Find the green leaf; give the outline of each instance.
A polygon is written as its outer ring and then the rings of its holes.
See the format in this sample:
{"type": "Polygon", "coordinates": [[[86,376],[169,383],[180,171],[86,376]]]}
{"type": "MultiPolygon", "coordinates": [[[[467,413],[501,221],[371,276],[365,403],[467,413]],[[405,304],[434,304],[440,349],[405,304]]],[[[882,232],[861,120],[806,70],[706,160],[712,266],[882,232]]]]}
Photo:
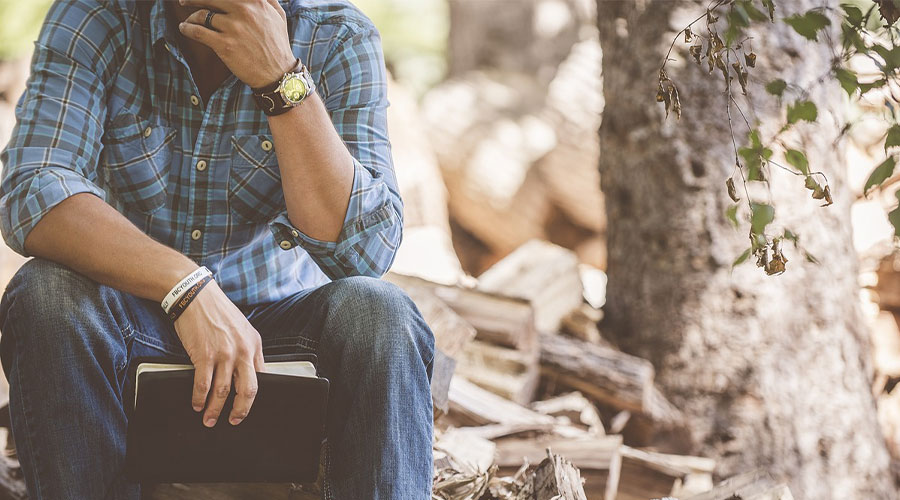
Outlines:
{"type": "Polygon", "coordinates": [[[871,83],[865,83],[860,85],[861,94],[863,95],[870,91],[874,89],[881,88],[887,84],[887,80],[883,78],[871,83]]]}
{"type": "Polygon", "coordinates": [[[883,163],[876,167],[866,182],[863,193],[867,195],[871,188],[880,185],[892,175],[897,162],[894,157],[890,155],[883,163]]]}
{"type": "Polygon", "coordinates": [[[783,96],[783,94],[787,87],[787,83],[782,79],[777,79],[768,83],[765,88],[768,93],[779,97],[783,96]]]}
{"type": "Polygon", "coordinates": [[[775,208],[767,204],[751,203],[751,232],[754,234],[763,234],[767,226],[774,220],[775,212],[775,208]]]}
{"type": "Polygon", "coordinates": [[[798,235],[790,230],[789,229],[785,229],[784,236],[785,239],[791,241],[796,245],[799,241],[799,235],[798,235]]]}
{"type": "Polygon", "coordinates": [[[849,4],[844,3],[839,6],[843,9],[845,14],[845,18],[848,24],[855,27],[860,27],[863,23],[863,14],[861,10],[856,6],[849,4]]]}
{"type": "Polygon", "coordinates": [[[792,149],[788,149],[785,154],[786,159],[789,163],[795,167],[805,175],[809,174],[808,160],[804,152],[797,150],[792,149]]]}
{"type": "Polygon", "coordinates": [[[737,214],[738,204],[729,206],[726,210],[726,216],[731,222],[736,229],[739,225],[737,218],[737,214]]]}
{"type": "Polygon", "coordinates": [[[846,25],[842,25],[842,38],[843,42],[842,45],[845,51],[852,47],[861,53],[867,53],[869,49],[857,29],[845,24],[846,25]]]}
{"type": "Polygon", "coordinates": [[[830,25],[830,20],[825,15],[815,10],[811,10],[802,15],[798,14],[785,18],[785,22],[791,26],[797,33],[811,41],[818,41],[818,32],[830,25]]]}
{"type": "Polygon", "coordinates": [[[814,256],[808,252],[804,252],[804,255],[807,261],[814,264],[819,264],[819,260],[814,256]]]}
{"type": "Polygon", "coordinates": [[[859,88],[859,82],[856,74],[843,68],[838,68],[836,71],[836,77],[842,87],[851,98],[859,88]]]}
{"type": "Polygon", "coordinates": [[[900,237],[900,207],[898,207],[888,213],[888,217],[889,221],[895,230],[895,236],[900,237]]]}
{"type": "Polygon", "coordinates": [[[900,125],[895,124],[889,128],[886,138],[884,147],[886,152],[892,147],[900,146],[900,125]]]}
{"type": "Polygon", "coordinates": [[[771,22],[774,22],[775,5],[774,0],[762,0],[762,2],[763,6],[767,9],[771,22]]]}
{"type": "Polygon", "coordinates": [[[805,100],[796,102],[788,107],[787,115],[788,123],[793,124],[802,120],[810,122],[815,122],[818,117],[817,105],[810,101],[805,100]]]}
{"type": "Polygon", "coordinates": [[[747,261],[749,258],[751,254],[751,250],[752,249],[748,248],[738,257],[736,258],[732,264],[732,268],[736,267],[741,264],[747,261]]]}

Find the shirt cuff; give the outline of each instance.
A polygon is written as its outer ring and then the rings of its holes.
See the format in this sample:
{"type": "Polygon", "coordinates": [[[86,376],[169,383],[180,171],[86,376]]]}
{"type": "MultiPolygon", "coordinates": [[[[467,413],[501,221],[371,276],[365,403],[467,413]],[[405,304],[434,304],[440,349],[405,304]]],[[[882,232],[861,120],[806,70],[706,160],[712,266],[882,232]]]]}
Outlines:
{"type": "Polygon", "coordinates": [[[7,244],[14,251],[26,257],[30,257],[24,246],[27,236],[46,214],[64,200],[76,194],[91,193],[104,200],[106,194],[101,188],[78,173],[66,168],[50,168],[44,167],[36,172],[28,182],[21,184],[0,198],[0,229],[7,244]]]}
{"type": "Polygon", "coordinates": [[[367,268],[372,265],[362,265],[362,261],[370,261],[377,255],[381,259],[381,233],[391,227],[399,225],[391,199],[386,188],[379,179],[373,179],[358,161],[354,160],[355,169],[353,187],[347,212],[340,234],[335,242],[325,241],[310,237],[292,224],[285,210],[270,221],[269,226],[276,244],[287,252],[298,246],[306,250],[327,276],[333,279],[360,274],[367,274],[367,268]]]}

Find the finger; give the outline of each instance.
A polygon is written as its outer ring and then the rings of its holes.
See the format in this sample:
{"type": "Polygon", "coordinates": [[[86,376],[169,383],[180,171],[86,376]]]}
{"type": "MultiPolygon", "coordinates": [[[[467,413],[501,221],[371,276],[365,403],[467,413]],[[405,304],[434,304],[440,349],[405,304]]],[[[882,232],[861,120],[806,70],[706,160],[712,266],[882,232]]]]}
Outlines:
{"type": "Polygon", "coordinates": [[[213,371],[211,363],[195,364],[195,369],[194,382],[192,394],[192,406],[194,410],[198,412],[203,410],[206,402],[207,396],[211,386],[211,382],[213,371]]]}
{"type": "Polygon", "coordinates": [[[284,10],[279,3],[278,0],[267,0],[270,5],[278,12],[282,18],[282,19],[286,21],[286,14],[284,10]]]}
{"type": "Polygon", "coordinates": [[[203,8],[211,8],[218,11],[225,12],[230,12],[236,4],[245,0],[179,0],[179,3],[184,6],[203,8]]]}
{"type": "MultiPolygon", "coordinates": [[[[210,23],[214,32],[221,32],[230,26],[231,18],[229,18],[227,14],[216,12],[215,13],[210,23]]],[[[207,9],[201,9],[194,12],[187,17],[184,22],[195,25],[206,27],[206,21],[211,10],[207,9]]]]}
{"type": "MultiPolygon", "coordinates": [[[[179,24],[179,29],[184,36],[201,43],[215,50],[222,45],[224,35],[216,31],[207,28],[201,24],[183,22],[179,24]]],[[[215,22],[220,20],[213,19],[215,22]]]]}
{"type": "Polygon", "coordinates": [[[233,373],[233,363],[230,361],[218,363],[215,369],[209,403],[203,418],[203,423],[208,427],[213,427],[216,423],[231,389],[231,385],[233,373]]]}
{"type": "Polygon", "coordinates": [[[236,366],[234,383],[236,391],[233,408],[229,417],[229,422],[233,425],[238,425],[249,413],[256,396],[258,388],[256,373],[252,363],[248,363],[250,362],[236,366]]]}

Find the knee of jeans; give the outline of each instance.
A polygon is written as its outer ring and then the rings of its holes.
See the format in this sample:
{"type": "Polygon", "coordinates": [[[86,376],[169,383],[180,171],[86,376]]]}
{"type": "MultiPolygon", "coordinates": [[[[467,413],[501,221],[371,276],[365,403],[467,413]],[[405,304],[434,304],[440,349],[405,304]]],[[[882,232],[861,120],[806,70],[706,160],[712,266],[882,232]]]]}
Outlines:
{"type": "Polygon", "coordinates": [[[340,279],[331,283],[335,294],[335,303],[340,305],[335,311],[336,330],[348,335],[347,344],[355,349],[360,356],[365,356],[378,362],[385,362],[389,359],[404,359],[412,349],[420,356],[423,363],[428,364],[433,357],[435,338],[413,301],[402,289],[389,282],[374,278],[361,276],[340,279]]]}
{"type": "MultiPolygon", "coordinates": [[[[90,312],[84,310],[94,306],[98,302],[89,299],[93,296],[99,296],[100,286],[92,280],[58,263],[46,259],[36,258],[26,262],[17,272],[11,280],[3,297],[1,315],[4,324],[11,317],[23,320],[34,320],[46,324],[62,324],[75,312],[90,312]]],[[[30,336],[41,332],[29,332],[30,336]]]]}

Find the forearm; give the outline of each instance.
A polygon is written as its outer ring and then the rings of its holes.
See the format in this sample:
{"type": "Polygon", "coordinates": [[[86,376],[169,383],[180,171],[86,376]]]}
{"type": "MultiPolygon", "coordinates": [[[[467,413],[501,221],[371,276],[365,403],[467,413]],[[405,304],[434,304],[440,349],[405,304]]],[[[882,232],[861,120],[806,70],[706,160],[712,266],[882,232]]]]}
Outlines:
{"type": "Polygon", "coordinates": [[[289,219],[293,225],[312,238],[333,242],[338,239],[347,212],[353,181],[354,170],[353,159],[333,125],[324,104],[317,93],[312,93],[301,105],[286,113],[268,118],[275,146],[289,219]]]}
{"type": "Polygon", "coordinates": [[[31,231],[25,241],[25,249],[29,254],[61,263],[101,283],[143,298],[160,301],[174,285],[198,266],[191,260],[178,252],[157,242],[142,232],[117,211],[93,194],[81,193],[68,198],[49,211],[31,231]]]}

